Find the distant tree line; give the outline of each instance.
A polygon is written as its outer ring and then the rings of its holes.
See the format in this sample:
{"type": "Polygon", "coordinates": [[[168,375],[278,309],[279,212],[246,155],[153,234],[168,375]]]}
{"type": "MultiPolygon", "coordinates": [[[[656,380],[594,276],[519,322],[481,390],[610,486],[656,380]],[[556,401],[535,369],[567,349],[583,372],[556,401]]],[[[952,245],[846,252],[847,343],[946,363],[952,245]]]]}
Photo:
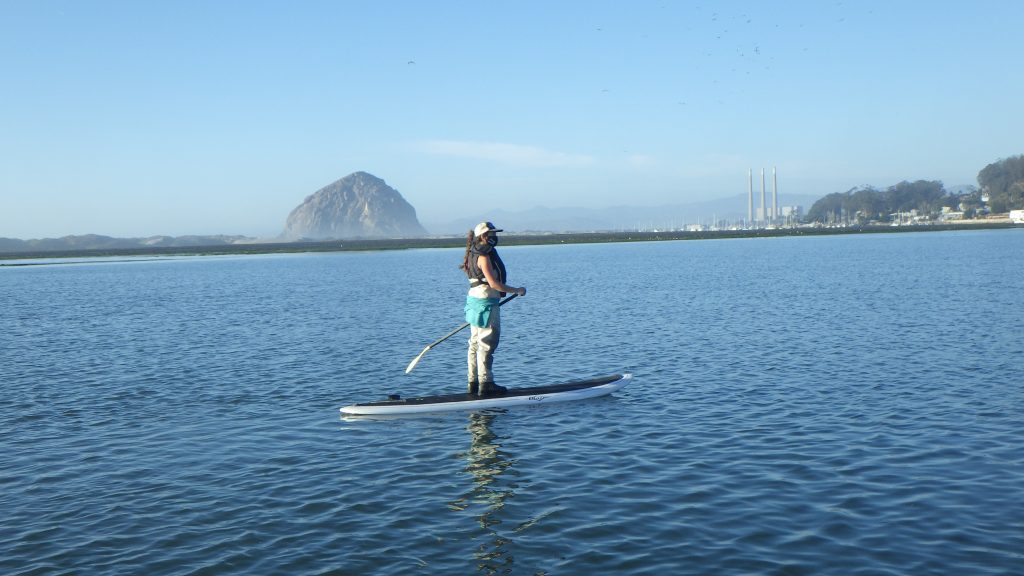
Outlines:
{"type": "Polygon", "coordinates": [[[845,222],[867,223],[890,220],[893,214],[915,210],[920,214],[928,214],[941,211],[943,206],[948,206],[953,209],[957,208],[961,195],[947,192],[942,182],[921,180],[914,182],[904,181],[883,190],[868,186],[853,188],[845,192],[830,194],[819,200],[812,206],[807,215],[808,221],[828,222],[841,220],[845,222]]]}
{"type": "Polygon", "coordinates": [[[868,186],[852,188],[845,192],[832,193],[817,201],[807,213],[806,221],[826,223],[836,221],[864,224],[891,220],[893,215],[915,211],[920,215],[934,215],[941,212],[944,206],[954,211],[963,209],[965,217],[971,218],[979,211],[986,208],[993,213],[1002,213],[1014,209],[1024,208],[1024,154],[1000,160],[987,166],[978,173],[978,186],[954,193],[947,191],[941,181],[920,180],[913,182],[904,181],[883,190],[868,186]]]}

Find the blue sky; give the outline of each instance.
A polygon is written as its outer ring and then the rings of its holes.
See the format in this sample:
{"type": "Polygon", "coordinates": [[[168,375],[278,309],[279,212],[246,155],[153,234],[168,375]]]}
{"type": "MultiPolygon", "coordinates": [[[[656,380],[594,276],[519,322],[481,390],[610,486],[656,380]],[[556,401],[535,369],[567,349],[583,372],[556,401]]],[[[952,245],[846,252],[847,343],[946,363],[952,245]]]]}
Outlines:
{"type": "Polygon", "coordinates": [[[777,167],[781,202],[787,193],[823,195],[861,185],[888,186],[903,180],[938,179],[950,186],[972,184],[985,164],[1024,152],[1024,115],[1020,114],[1023,2],[672,2],[457,2],[53,1],[0,1],[0,237],[34,238],[90,233],[124,236],[207,234],[277,235],[290,211],[312,192],[356,170],[373,173],[401,192],[427,224],[502,208],[678,204],[746,193],[747,170],[777,167]]]}

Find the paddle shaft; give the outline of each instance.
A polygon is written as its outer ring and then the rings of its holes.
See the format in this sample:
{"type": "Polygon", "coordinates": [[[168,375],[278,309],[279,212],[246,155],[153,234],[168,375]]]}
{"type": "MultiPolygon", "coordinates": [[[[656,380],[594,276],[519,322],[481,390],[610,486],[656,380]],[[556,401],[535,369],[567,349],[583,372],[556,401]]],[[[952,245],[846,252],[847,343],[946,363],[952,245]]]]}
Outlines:
{"type": "MultiPolygon", "coordinates": [[[[421,353],[414,358],[406,368],[405,373],[409,373],[426,353],[432,348],[460,332],[470,325],[467,321],[456,328],[446,335],[434,342],[426,346],[421,353]]],[[[501,306],[517,297],[517,294],[512,294],[499,302],[498,305],[501,306]]]]}

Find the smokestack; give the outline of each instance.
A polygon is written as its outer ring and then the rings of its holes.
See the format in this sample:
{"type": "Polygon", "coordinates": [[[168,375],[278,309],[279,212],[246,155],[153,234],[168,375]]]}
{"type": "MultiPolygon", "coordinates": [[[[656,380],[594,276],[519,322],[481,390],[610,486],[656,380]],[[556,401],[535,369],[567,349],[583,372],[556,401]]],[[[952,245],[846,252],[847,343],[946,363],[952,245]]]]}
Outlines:
{"type": "Polygon", "coordinates": [[[762,221],[767,221],[766,204],[765,176],[765,171],[763,167],[761,170],[761,213],[762,221]]]}
{"type": "Polygon", "coordinates": [[[752,169],[748,169],[748,208],[747,227],[752,226],[753,218],[753,206],[752,183],[752,169]]]}
{"type": "Polygon", "coordinates": [[[776,167],[773,166],[773,189],[772,212],[772,216],[773,220],[777,219],[779,215],[778,211],[777,188],[777,178],[776,167]]]}

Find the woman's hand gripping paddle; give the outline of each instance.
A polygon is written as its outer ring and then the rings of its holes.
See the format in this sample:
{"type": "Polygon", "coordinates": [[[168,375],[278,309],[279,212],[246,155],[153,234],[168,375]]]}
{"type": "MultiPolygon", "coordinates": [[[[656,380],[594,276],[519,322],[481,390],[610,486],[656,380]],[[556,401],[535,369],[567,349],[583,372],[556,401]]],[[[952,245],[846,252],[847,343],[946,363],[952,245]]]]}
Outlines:
{"type": "MultiPolygon", "coordinates": [[[[410,362],[405,371],[406,374],[410,373],[417,364],[427,352],[431,349],[469,326],[468,322],[461,325],[440,339],[428,345],[410,362]]],[[[503,305],[508,302],[517,297],[518,295],[514,294],[504,299],[499,302],[499,306],[503,305]]]]}

